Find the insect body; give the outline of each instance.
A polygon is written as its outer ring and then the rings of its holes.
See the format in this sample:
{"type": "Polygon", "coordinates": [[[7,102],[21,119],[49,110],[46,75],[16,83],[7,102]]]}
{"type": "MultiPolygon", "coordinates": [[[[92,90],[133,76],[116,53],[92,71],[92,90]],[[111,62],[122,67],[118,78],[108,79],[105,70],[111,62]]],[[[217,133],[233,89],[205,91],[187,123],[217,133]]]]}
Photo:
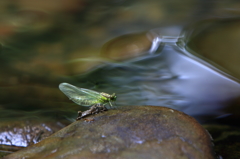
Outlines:
{"type": "Polygon", "coordinates": [[[78,118],[77,116],[76,120],[79,120],[93,114],[98,114],[100,112],[107,111],[107,109],[104,105],[96,104],[92,106],[91,105],[90,109],[83,112],[82,111],[78,111],[78,118]]]}
{"type": "Polygon", "coordinates": [[[99,93],[99,92],[83,88],[79,88],[70,84],[66,83],[62,83],[59,85],[59,89],[71,100],[77,104],[83,106],[92,106],[98,104],[103,105],[109,103],[111,107],[113,107],[112,106],[111,102],[116,100],[117,97],[116,96],[114,92],[112,95],[105,93],[99,93]]]}

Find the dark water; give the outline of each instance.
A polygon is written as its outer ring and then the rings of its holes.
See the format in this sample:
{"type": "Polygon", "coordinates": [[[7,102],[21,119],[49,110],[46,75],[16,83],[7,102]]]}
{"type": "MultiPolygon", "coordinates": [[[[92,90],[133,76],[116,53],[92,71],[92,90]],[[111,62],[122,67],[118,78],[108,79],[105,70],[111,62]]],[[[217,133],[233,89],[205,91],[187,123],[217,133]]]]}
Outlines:
{"type": "MultiPolygon", "coordinates": [[[[116,106],[149,105],[170,107],[184,112],[203,122],[227,115],[239,117],[239,101],[240,97],[239,70],[239,19],[238,2],[232,1],[168,1],[148,1],[110,1],[95,1],[89,2],[72,0],[55,4],[50,4],[44,1],[39,3],[17,1],[16,3],[6,2],[2,4],[2,19],[0,25],[0,41],[1,45],[0,60],[0,98],[1,144],[23,146],[29,145],[18,132],[25,130],[29,130],[26,125],[35,126],[51,133],[61,128],[75,120],[78,110],[85,110],[88,108],[79,106],[73,103],[58,89],[58,85],[63,82],[67,82],[76,86],[98,91],[117,94],[116,106]],[[24,125],[16,130],[15,121],[23,122],[32,121],[38,122],[24,125]],[[45,123],[52,125],[48,130],[45,123]]],[[[33,140],[38,134],[34,128],[35,135],[30,136],[28,140],[33,140]]]]}

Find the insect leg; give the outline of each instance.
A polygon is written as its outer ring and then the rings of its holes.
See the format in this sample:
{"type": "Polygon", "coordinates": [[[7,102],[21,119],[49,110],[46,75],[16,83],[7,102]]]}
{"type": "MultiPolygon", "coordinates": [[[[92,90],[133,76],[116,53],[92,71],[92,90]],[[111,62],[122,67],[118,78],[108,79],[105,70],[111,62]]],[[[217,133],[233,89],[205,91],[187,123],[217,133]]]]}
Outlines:
{"type": "Polygon", "coordinates": [[[109,103],[112,108],[113,106],[109,100],[109,103]]]}
{"type": "Polygon", "coordinates": [[[100,106],[100,112],[107,111],[108,110],[105,106],[104,104],[100,106]]]}

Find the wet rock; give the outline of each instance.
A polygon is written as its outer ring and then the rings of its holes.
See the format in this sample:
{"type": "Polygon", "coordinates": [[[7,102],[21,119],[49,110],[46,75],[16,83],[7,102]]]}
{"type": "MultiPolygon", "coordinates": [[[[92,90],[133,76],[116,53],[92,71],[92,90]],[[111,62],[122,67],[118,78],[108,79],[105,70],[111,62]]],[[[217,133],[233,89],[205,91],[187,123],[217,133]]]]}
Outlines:
{"type": "Polygon", "coordinates": [[[212,135],[214,139],[213,141],[215,146],[214,147],[215,152],[220,156],[225,159],[236,159],[240,158],[239,148],[240,144],[240,128],[238,127],[231,126],[227,125],[204,125],[204,129],[205,127],[212,135]]]}
{"type": "Polygon", "coordinates": [[[223,20],[216,19],[199,22],[196,26],[189,39],[190,39],[188,43],[188,47],[192,49],[203,57],[211,61],[208,61],[223,71],[240,79],[239,63],[240,55],[239,53],[240,49],[239,41],[240,39],[240,19],[234,18],[236,19],[226,19],[221,19],[223,20]]]}
{"type": "Polygon", "coordinates": [[[0,152],[11,153],[19,150],[24,148],[25,147],[32,145],[42,140],[56,132],[62,128],[66,126],[66,124],[62,122],[58,121],[52,121],[54,120],[49,121],[43,120],[29,120],[23,121],[25,120],[20,120],[14,121],[16,120],[7,121],[3,121],[2,119],[0,126],[0,152]]]}
{"type": "Polygon", "coordinates": [[[5,159],[28,158],[43,158],[47,159],[52,158],[106,158],[152,158],[164,158],[166,159],[171,158],[178,159],[182,158],[203,159],[214,159],[214,154],[211,141],[211,138],[205,129],[193,118],[181,112],[168,108],[163,107],[145,106],[140,107],[134,106],[129,107],[124,107],[89,116],[94,119],[90,122],[86,122],[86,120],[80,120],[73,123],[54,134],[42,141],[36,144],[21,150],[5,157],[5,159]]]}
{"type": "Polygon", "coordinates": [[[136,57],[141,55],[147,52],[151,47],[153,38],[155,38],[150,33],[144,32],[143,33],[131,34],[123,35],[114,39],[111,40],[105,44],[104,45],[101,51],[102,56],[108,58],[115,60],[124,60],[130,58],[136,57]]]}

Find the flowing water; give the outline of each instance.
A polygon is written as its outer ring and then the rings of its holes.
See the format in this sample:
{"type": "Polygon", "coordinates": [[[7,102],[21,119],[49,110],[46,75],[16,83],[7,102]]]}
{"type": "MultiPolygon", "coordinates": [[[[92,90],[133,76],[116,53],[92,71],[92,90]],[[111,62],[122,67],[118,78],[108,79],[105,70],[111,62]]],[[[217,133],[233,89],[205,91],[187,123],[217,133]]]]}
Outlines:
{"type": "Polygon", "coordinates": [[[0,119],[1,123],[0,140],[3,145],[13,145],[23,147],[37,142],[36,138],[43,132],[52,133],[75,120],[78,110],[86,110],[87,108],[76,105],[67,99],[58,88],[59,83],[66,82],[76,86],[117,95],[116,106],[149,105],[170,107],[184,112],[203,122],[222,116],[231,115],[239,117],[240,82],[239,55],[240,24],[238,2],[234,1],[193,1],[189,0],[181,1],[122,1],[95,1],[89,2],[72,0],[70,1],[62,1],[57,4],[50,4],[44,1],[38,3],[25,1],[7,2],[2,3],[0,30],[0,41],[1,45],[0,60],[0,119]],[[27,135],[22,135],[23,130],[27,135]],[[34,133],[29,136],[29,132],[34,133]]]}

